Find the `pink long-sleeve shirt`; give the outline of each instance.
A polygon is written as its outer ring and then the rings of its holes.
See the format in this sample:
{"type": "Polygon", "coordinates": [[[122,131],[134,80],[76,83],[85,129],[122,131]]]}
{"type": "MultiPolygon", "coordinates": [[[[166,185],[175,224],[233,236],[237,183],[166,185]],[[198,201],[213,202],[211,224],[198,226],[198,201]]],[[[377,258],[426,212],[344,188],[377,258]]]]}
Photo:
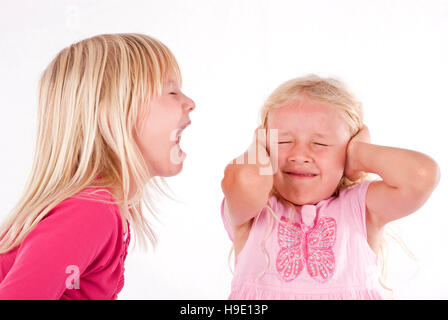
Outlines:
{"type": "Polygon", "coordinates": [[[108,192],[92,188],[86,188],[81,192],[61,202],[47,214],[25,238],[19,246],[4,254],[0,254],[0,299],[116,299],[124,284],[124,264],[130,239],[129,232],[129,226],[124,230],[119,209],[117,205],[93,201],[97,199],[113,201],[112,195],[108,192]]]}

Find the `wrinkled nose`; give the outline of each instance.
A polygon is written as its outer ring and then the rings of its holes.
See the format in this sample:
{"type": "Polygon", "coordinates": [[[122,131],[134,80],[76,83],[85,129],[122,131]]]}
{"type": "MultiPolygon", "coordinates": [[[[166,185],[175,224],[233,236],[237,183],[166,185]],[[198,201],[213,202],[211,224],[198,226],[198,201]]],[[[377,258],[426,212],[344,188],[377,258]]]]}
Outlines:
{"type": "Polygon", "coordinates": [[[312,162],[312,158],[311,153],[307,147],[306,146],[302,146],[296,145],[291,151],[290,155],[287,158],[289,162],[295,162],[300,163],[305,162],[312,162]]]}

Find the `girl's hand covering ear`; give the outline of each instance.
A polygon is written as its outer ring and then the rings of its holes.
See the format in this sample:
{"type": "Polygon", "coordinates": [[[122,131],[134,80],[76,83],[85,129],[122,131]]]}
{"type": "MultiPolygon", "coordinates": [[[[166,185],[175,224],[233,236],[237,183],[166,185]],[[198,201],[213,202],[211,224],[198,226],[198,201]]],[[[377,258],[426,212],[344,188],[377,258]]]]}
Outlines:
{"type": "Polygon", "coordinates": [[[357,142],[370,143],[370,133],[368,128],[365,124],[358,132],[356,135],[351,138],[347,146],[346,160],[345,165],[344,174],[349,180],[354,181],[359,180],[362,176],[362,172],[364,172],[360,169],[360,165],[357,159],[356,150],[356,146],[357,142]]]}

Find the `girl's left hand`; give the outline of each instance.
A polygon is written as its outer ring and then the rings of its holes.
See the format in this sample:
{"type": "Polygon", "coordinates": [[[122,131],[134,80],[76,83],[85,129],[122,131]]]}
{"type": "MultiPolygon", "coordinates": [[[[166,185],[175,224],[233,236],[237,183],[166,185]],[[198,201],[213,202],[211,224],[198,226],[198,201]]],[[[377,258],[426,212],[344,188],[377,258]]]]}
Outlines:
{"type": "Polygon", "coordinates": [[[370,133],[368,128],[365,124],[354,137],[352,137],[348,144],[347,148],[345,165],[344,174],[345,177],[352,181],[356,181],[362,177],[362,173],[363,171],[359,169],[359,164],[358,164],[354,146],[357,142],[361,142],[370,143],[370,133]]]}

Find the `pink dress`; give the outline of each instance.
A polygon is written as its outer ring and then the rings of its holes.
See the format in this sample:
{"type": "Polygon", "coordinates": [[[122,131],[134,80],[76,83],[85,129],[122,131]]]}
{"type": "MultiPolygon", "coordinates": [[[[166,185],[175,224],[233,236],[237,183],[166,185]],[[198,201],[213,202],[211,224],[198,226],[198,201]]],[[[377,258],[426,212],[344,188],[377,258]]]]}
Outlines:
{"type": "Polygon", "coordinates": [[[94,199],[102,199],[108,201],[113,201],[112,195],[105,191],[99,191],[92,188],[86,188],[81,192],[61,202],[47,214],[25,238],[19,246],[4,254],[0,254],[0,299],[115,299],[124,285],[124,264],[130,239],[129,232],[129,226],[124,230],[118,206],[94,201],[94,199]]]}
{"type": "MultiPolygon", "coordinates": [[[[383,299],[384,292],[379,282],[379,269],[377,265],[377,256],[371,249],[367,242],[365,215],[365,202],[367,189],[371,180],[343,189],[337,197],[333,196],[314,205],[297,206],[293,221],[288,223],[292,209],[274,197],[269,198],[269,204],[278,218],[274,218],[267,206],[254,220],[246,244],[235,259],[234,277],[232,283],[229,299],[383,299]]],[[[221,214],[229,237],[233,241],[232,229],[228,223],[224,212],[225,198],[221,206],[221,214]]]]}

